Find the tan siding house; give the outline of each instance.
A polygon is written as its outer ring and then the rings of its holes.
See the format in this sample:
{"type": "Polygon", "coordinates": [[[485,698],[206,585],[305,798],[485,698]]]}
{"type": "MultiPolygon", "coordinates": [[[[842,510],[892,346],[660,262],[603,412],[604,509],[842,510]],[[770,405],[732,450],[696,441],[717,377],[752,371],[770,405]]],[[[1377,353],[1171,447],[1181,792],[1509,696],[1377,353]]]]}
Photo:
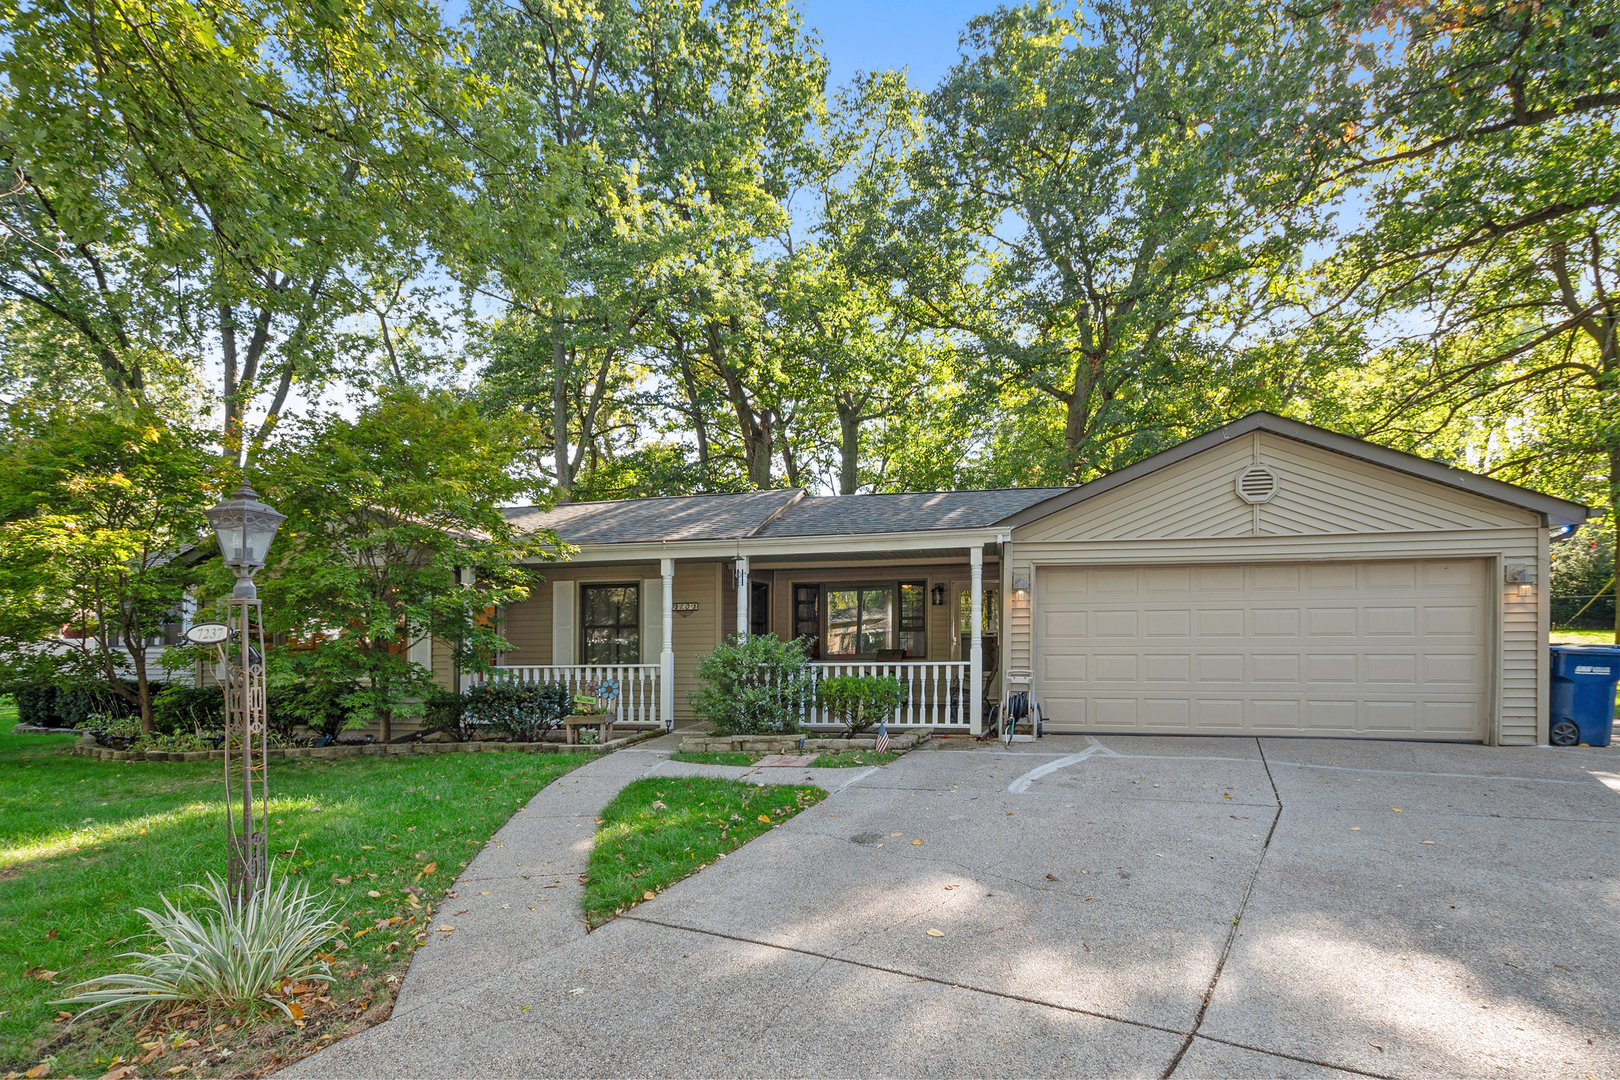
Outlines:
{"type": "Polygon", "coordinates": [[[1267,414],[1256,414],[1080,487],[815,498],[796,490],[583,504],[511,511],[520,527],[551,528],[579,550],[569,562],[541,566],[547,582],[500,615],[511,649],[499,660],[508,678],[615,678],[638,688],[631,719],[653,724],[687,718],[697,660],[728,635],[765,632],[802,640],[823,672],[880,671],[900,677],[910,691],[896,723],[977,732],[1007,693],[1028,688],[1052,731],[1375,737],[1529,744],[1547,741],[1549,543],[1588,516],[1581,506],[1267,414]]]}

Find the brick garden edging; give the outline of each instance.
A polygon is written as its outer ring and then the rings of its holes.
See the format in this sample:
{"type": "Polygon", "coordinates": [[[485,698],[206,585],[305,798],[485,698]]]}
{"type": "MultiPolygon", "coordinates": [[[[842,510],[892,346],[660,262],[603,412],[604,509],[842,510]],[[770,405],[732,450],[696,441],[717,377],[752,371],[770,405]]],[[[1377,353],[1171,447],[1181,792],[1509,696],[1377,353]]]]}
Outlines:
{"type": "MultiPolygon", "coordinates": [[[[684,738],[680,745],[681,752],[698,753],[714,753],[737,752],[779,754],[800,752],[801,746],[803,752],[853,750],[875,750],[876,736],[850,738],[789,735],[756,735],[695,735],[684,738]]],[[[898,752],[911,749],[932,738],[932,729],[919,729],[892,736],[889,750],[898,752]]]]}
{"type": "MultiPolygon", "coordinates": [[[[466,753],[574,753],[603,754],[666,734],[662,728],[653,728],[634,735],[595,745],[569,745],[561,743],[511,743],[487,741],[430,743],[370,744],[346,746],[272,748],[266,752],[269,760],[307,759],[326,760],[370,756],[397,756],[466,753]]],[[[225,751],[116,751],[96,743],[93,737],[87,736],[77,741],[72,748],[73,755],[97,760],[123,762],[224,761],[225,751]]]]}

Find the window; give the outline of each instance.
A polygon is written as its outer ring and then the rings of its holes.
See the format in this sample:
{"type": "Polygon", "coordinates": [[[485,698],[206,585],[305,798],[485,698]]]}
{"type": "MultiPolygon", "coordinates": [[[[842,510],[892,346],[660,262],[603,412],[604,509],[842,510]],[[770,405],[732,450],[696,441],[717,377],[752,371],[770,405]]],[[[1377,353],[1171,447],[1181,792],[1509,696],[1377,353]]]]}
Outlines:
{"type": "Polygon", "coordinates": [[[765,581],[751,581],[750,585],[749,606],[748,613],[750,634],[756,636],[764,635],[769,632],[770,616],[770,590],[769,583],[765,581]]]}
{"type": "Polygon", "coordinates": [[[894,629],[894,588],[890,586],[866,586],[853,588],[836,588],[827,590],[827,655],[832,656],[874,655],[881,650],[891,648],[890,639],[894,629]]]}
{"type": "MultiPolygon", "coordinates": [[[[983,636],[998,633],[1000,620],[999,603],[999,590],[994,588],[984,588],[982,594],[981,628],[983,636]]],[[[971,590],[963,589],[960,594],[959,609],[959,629],[964,638],[971,635],[971,590]]]]}
{"type": "Polygon", "coordinates": [[[897,645],[908,659],[926,659],[926,629],[925,625],[928,601],[926,582],[908,582],[899,584],[899,636],[897,645]]]}
{"type": "Polygon", "coordinates": [[[581,586],[582,632],[583,641],[582,658],[584,664],[640,664],[641,650],[640,636],[639,585],[585,585],[581,586]]]}
{"type": "Polygon", "coordinates": [[[807,639],[807,655],[812,660],[821,658],[820,585],[794,584],[793,589],[793,635],[795,639],[807,639]]]}

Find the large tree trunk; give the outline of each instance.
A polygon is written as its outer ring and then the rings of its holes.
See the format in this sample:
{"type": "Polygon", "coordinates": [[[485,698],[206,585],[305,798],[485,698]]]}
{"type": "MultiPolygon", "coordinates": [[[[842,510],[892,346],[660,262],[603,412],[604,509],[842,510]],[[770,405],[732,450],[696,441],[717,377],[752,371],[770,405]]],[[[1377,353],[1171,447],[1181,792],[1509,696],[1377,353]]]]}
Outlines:
{"type": "Polygon", "coordinates": [[[861,424],[863,420],[860,403],[854,402],[848,394],[840,394],[836,402],[840,432],[840,495],[851,495],[856,493],[859,485],[859,460],[861,424]]]}
{"type": "Polygon", "coordinates": [[[568,415],[567,352],[560,325],[554,325],[552,349],[553,354],[552,421],[555,470],[560,503],[568,503],[571,497],[572,475],[568,442],[568,415]]]}

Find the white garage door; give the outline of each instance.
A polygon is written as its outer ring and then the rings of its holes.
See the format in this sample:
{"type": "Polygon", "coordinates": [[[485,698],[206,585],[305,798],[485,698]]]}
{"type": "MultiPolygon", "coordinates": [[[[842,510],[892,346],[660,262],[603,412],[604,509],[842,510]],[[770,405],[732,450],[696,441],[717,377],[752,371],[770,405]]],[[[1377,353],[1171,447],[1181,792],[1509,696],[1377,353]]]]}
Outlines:
{"type": "Polygon", "coordinates": [[[1037,694],[1053,730],[1174,733],[1237,733],[1459,739],[1483,739],[1487,715],[1488,565],[1482,560],[1132,568],[1044,568],[1038,573],[1035,599],[1037,694]]]}

